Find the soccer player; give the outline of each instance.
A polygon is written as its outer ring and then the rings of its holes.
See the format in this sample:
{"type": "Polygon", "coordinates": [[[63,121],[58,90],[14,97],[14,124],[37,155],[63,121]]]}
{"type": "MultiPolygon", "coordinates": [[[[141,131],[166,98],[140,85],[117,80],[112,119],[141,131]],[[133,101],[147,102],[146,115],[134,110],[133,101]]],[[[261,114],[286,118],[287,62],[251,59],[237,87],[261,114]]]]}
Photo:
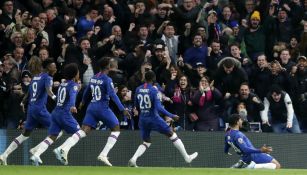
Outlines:
{"type": "Polygon", "coordinates": [[[229,148],[232,147],[237,154],[241,156],[240,160],[237,164],[235,168],[239,168],[262,169],[278,169],[281,167],[278,161],[275,159],[270,155],[268,153],[272,152],[272,147],[263,146],[259,149],[256,149],[252,144],[248,138],[240,131],[239,130],[242,126],[243,121],[240,115],[238,114],[232,114],[232,115],[229,120],[229,127],[226,132],[225,139],[225,145],[224,152],[229,155],[229,148]]]}
{"type": "Polygon", "coordinates": [[[124,115],[130,117],[128,110],[124,108],[114,90],[112,79],[106,75],[109,73],[110,58],[106,57],[100,59],[98,63],[100,68],[100,72],[91,78],[89,84],[85,90],[81,104],[85,104],[90,100],[82,126],[82,129],[78,131],[69,138],[58,148],[54,149],[57,159],[61,161],[64,165],[68,165],[68,160],[67,156],[70,149],[82,138],[89,134],[89,133],[93,127],[94,129],[98,121],[102,121],[107,127],[111,129],[111,133],[104,148],[98,157],[98,160],[109,166],[113,166],[108,160],[107,156],[109,152],[115,144],[120,133],[119,121],[112,111],[109,107],[109,101],[110,97],[116,104],[120,111],[123,111],[124,115]]]}
{"type": "Polygon", "coordinates": [[[13,140],[9,146],[1,156],[0,154],[0,164],[7,165],[7,157],[20,145],[26,140],[28,139],[32,131],[36,128],[38,124],[40,124],[47,128],[50,126],[50,122],[51,118],[50,114],[47,110],[46,105],[48,94],[54,101],[56,98],[52,91],[53,79],[52,77],[57,71],[55,63],[50,59],[45,60],[42,64],[41,60],[38,57],[34,56],[29,61],[28,67],[33,76],[28,92],[23,99],[20,105],[24,108],[24,103],[28,100],[27,118],[25,123],[25,127],[21,135],[20,135],[13,140]],[[42,68],[46,69],[44,72],[42,68]]]}
{"type": "Polygon", "coordinates": [[[65,81],[60,84],[57,95],[57,103],[55,108],[52,113],[51,123],[48,132],[48,136],[38,145],[36,150],[30,151],[33,154],[30,159],[32,162],[32,164],[37,166],[43,163],[41,159],[40,160],[40,155],[46,151],[51,144],[56,140],[62,129],[66,131],[69,134],[73,134],[80,129],[79,125],[72,115],[72,113],[77,113],[77,109],[75,106],[76,97],[79,89],[77,82],[79,79],[79,75],[78,64],[72,63],[65,66],[63,72],[65,81]]]}
{"type": "Polygon", "coordinates": [[[167,123],[173,119],[178,121],[179,116],[170,113],[163,108],[158,94],[158,90],[152,86],[156,78],[154,71],[149,71],[145,73],[145,81],[147,82],[137,88],[135,94],[135,105],[140,112],[140,116],[139,123],[141,134],[143,140],[143,144],[139,145],[139,146],[132,158],[128,161],[128,166],[137,167],[136,163],[138,158],[146,151],[146,149],[150,147],[151,143],[150,134],[152,130],[154,130],[166,135],[172,141],[174,145],[179,151],[187,163],[191,163],[199,154],[196,152],[190,155],[187,154],[185,147],[181,140],[177,135],[177,134],[173,132],[171,128],[167,123]],[[167,116],[166,122],[159,116],[159,112],[167,116]]]}

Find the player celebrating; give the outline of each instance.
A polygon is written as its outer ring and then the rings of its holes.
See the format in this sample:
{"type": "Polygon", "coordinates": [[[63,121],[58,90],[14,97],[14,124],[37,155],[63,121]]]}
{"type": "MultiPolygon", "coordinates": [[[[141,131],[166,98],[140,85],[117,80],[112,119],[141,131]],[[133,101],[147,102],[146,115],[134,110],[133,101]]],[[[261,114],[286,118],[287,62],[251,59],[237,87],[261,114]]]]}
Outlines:
{"type": "Polygon", "coordinates": [[[229,154],[229,148],[232,147],[235,151],[235,152],[241,156],[241,159],[237,164],[235,168],[241,168],[246,167],[244,168],[259,169],[278,169],[281,167],[278,161],[268,154],[272,151],[272,147],[263,146],[259,149],[256,149],[252,144],[248,138],[240,131],[239,130],[242,126],[243,121],[240,115],[238,114],[232,114],[232,115],[229,120],[229,126],[230,126],[227,130],[225,137],[225,147],[224,151],[229,154]],[[245,164],[248,163],[250,164],[245,164]]]}
{"type": "Polygon", "coordinates": [[[111,133],[103,150],[98,157],[98,160],[109,166],[113,166],[108,160],[107,156],[109,152],[115,144],[120,133],[119,121],[109,107],[109,101],[110,97],[115,103],[118,107],[120,111],[123,111],[124,115],[130,117],[128,110],[124,108],[114,90],[112,79],[109,77],[107,75],[109,71],[110,58],[105,57],[99,60],[99,65],[101,72],[92,77],[89,84],[84,93],[83,98],[81,104],[87,103],[90,99],[91,101],[87,109],[85,117],[82,125],[82,129],[78,131],[69,138],[59,147],[54,150],[56,156],[64,165],[68,165],[68,160],[67,156],[69,151],[80,139],[84,137],[90,132],[91,128],[95,128],[98,121],[103,121],[107,127],[111,129],[111,133]],[[92,93],[91,97],[89,93],[92,93]]]}
{"type": "Polygon", "coordinates": [[[29,151],[33,154],[30,159],[34,165],[38,165],[43,163],[41,159],[40,160],[40,155],[46,151],[51,144],[56,140],[62,129],[66,131],[69,134],[73,134],[80,129],[79,125],[72,115],[72,113],[77,113],[77,110],[75,106],[75,102],[78,91],[78,86],[77,82],[79,79],[79,75],[78,64],[72,63],[65,66],[63,71],[65,80],[59,87],[57,97],[58,95],[56,106],[52,113],[51,124],[48,131],[48,136],[36,147],[37,149],[29,151]]]}
{"type": "Polygon", "coordinates": [[[46,105],[48,94],[54,101],[57,97],[53,94],[52,89],[53,82],[52,77],[57,71],[55,63],[50,59],[46,60],[42,63],[39,57],[33,56],[30,60],[28,65],[29,69],[33,76],[33,78],[29,87],[29,91],[22,100],[21,105],[24,109],[24,104],[28,98],[29,103],[27,111],[27,118],[25,123],[25,127],[21,135],[15,138],[9,146],[1,156],[0,154],[0,164],[7,165],[7,157],[20,145],[26,140],[28,139],[33,129],[35,129],[39,123],[45,127],[49,127],[51,118],[50,114],[47,110],[46,105]],[[43,72],[42,68],[44,68],[46,72],[43,72]]]}
{"type": "Polygon", "coordinates": [[[139,125],[143,141],[143,144],[140,145],[133,156],[128,162],[128,166],[137,167],[136,163],[138,158],[145,152],[147,148],[149,148],[151,144],[150,135],[151,131],[154,130],[166,135],[172,141],[174,145],[179,151],[184,158],[187,163],[191,163],[199,154],[196,152],[190,155],[188,155],[182,142],[178,137],[176,133],[174,133],[169,125],[159,116],[159,112],[160,112],[167,116],[167,121],[171,121],[173,117],[173,119],[178,120],[179,116],[170,113],[163,108],[161,104],[157,89],[153,87],[152,83],[153,84],[156,78],[154,71],[149,71],[145,73],[145,79],[146,83],[140,86],[136,89],[135,96],[135,105],[140,113],[139,125]]]}

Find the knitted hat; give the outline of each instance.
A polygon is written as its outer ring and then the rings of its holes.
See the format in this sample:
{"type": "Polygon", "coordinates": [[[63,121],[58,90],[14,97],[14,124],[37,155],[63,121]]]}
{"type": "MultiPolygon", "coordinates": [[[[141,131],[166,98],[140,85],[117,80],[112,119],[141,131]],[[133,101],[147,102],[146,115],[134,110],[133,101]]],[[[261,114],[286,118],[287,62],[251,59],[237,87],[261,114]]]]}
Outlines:
{"type": "Polygon", "coordinates": [[[250,19],[255,19],[260,21],[261,17],[260,19],[260,12],[258,11],[254,11],[251,16],[250,19]]]}
{"type": "Polygon", "coordinates": [[[231,28],[238,27],[239,27],[238,21],[235,20],[230,22],[230,26],[231,28]]]}

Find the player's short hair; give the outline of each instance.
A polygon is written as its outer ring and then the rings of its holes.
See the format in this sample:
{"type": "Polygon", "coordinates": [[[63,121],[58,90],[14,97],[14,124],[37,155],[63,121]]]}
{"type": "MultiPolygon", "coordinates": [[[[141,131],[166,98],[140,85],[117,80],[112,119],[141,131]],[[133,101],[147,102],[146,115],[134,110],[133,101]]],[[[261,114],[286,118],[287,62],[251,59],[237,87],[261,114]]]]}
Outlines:
{"type": "Polygon", "coordinates": [[[98,63],[100,70],[105,70],[109,67],[111,58],[109,57],[102,57],[98,62],[98,63]]]}
{"type": "Polygon", "coordinates": [[[150,70],[146,72],[145,75],[145,79],[148,83],[150,81],[154,82],[156,78],[156,76],[154,72],[150,70]]]}
{"type": "Polygon", "coordinates": [[[78,71],[78,65],[75,63],[69,63],[71,64],[67,64],[64,68],[63,73],[64,78],[68,80],[72,80],[78,73],[79,69],[78,71]]]}
{"type": "Polygon", "coordinates": [[[47,59],[43,61],[42,65],[43,69],[46,69],[50,64],[55,63],[53,59],[51,58],[47,58],[47,59]]]}
{"type": "Polygon", "coordinates": [[[229,121],[229,126],[233,127],[234,126],[236,125],[238,121],[242,118],[239,114],[232,114],[229,118],[228,123],[229,121]]]}

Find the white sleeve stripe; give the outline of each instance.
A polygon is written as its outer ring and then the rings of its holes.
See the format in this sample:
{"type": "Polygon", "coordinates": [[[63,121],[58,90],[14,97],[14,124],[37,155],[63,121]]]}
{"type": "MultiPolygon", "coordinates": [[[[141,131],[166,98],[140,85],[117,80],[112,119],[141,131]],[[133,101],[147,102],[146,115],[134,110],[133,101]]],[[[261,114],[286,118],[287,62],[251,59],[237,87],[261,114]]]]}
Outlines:
{"type": "Polygon", "coordinates": [[[265,107],[263,111],[260,111],[260,115],[261,115],[262,122],[268,122],[268,112],[270,104],[266,97],[264,99],[264,107],[265,107]]]}
{"type": "Polygon", "coordinates": [[[290,96],[286,93],[285,97],[284,98],[284,102],[286,106],[287,110],[287,123],[292,123],[294,114],[294,111],[292,103],[290,96]]]}

